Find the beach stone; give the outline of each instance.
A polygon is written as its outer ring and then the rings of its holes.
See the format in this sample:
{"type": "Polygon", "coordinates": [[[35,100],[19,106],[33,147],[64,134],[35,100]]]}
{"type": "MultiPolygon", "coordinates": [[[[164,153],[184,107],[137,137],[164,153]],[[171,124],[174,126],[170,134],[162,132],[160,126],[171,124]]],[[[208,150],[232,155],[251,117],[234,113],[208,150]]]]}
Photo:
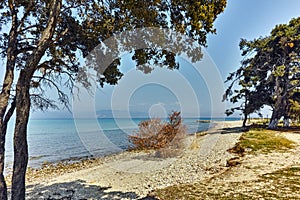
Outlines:
{"type": "Polygon", "coordinates": [[[226,167],[231,167],[236,166],[241,164],[241,162],[239,158],[240,157],[233,157],[235,158],[231,158],[228,160],[227,161],[226,167]]]}

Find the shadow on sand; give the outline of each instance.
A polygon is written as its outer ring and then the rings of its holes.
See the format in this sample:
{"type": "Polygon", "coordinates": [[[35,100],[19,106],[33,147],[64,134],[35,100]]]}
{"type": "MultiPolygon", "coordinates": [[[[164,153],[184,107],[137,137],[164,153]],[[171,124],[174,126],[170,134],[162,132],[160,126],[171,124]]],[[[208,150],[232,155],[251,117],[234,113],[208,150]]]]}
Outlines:
{"type": "Polygon", "coordinates": [[[235,134],[236,132],[236,134],[247,131],[250,129],[248,127],[244,128],[246,127],[242,127],[238,126],[239,127],[226,128],[222,128],[217,130],[211,131],[207,131],[207,134],[235,134]]]}
{"type": "Polygon", "coordinates": [[[247,131],[249,131],[249,127],[234,127],[230,128],[225,128],[221,129],[221,134],[228,134],[235,133],[239,133],[247,131]]]}
{"type": "Polygon", "coordinates": [[[116,200],[127,199],[150,200],[155,200],[155,198],[148,197],[140,198],[136,193],[132,192],[111,191],[107,191],[111,187],[102,187],[95,185],[88,185],[85,181],[79,180],[74,181],[62,183],[56,183],[51,185],[47,185],[39,184],[27,186],[27,192],[26,199],[32,199],[55,200],[91,200],[89,199],[98,200],[116,200]]]}

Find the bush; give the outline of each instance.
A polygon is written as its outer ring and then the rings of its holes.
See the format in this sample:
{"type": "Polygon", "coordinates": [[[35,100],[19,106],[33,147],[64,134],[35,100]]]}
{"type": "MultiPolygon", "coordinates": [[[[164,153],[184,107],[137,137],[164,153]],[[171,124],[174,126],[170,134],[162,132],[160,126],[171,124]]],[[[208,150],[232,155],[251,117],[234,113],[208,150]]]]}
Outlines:
{"type": "Polygon", "coordinates": [[[169,115],[168,122],[164,122],[160,119],[152,119],[140,122],[139,125],[139,129],[132,135],[128,137],[129,141],[132,145],[130,149],[139,150],[159,150],[156,154],[162,157],[166,157],[166,151],[173,154],[175,150],[181,148],[183,145],[183,139],[186,133],[186,127],[182,123],[182,119],[179,112],[174,111],[169,115]]]}

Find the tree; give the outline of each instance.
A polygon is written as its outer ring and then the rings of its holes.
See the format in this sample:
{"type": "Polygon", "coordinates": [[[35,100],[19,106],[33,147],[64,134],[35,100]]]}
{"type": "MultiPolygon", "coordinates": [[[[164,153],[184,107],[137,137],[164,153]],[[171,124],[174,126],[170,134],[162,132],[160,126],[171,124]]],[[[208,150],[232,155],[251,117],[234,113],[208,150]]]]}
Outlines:
{"type": "Polygon", "coordinates": [[[228,109],[225,112],[227,116],[232,115],[236,111],[241,111],[243,115],[243,122],[242,126],[245,127],[248,118],[251,113],[258,112],[259,115],[261,115],[259,112],[262,107],[266,104],[269,105],[271,100],[270,101],[269,95],[271,90],[266,83],[262,84],[261,82],[258,82],[260,75],[258,71],[253,71],[251,67],[247,65],[248,60],[244,60],[242,66],[235,72],[230,74],[225,82],[231,81],[231,83],[225,92],[223,99],[223,101],[228,100],[232,103],[235,104],[240,102],[241,104],[239,106],[228,109]],[[239,88],[234,88],[236,82],[239,88]]]}
{"type": "Polygon", "coordinates": [[[287,24],[277,25],[271,32],[270,36],[249,41],[243,39],[240,43],[240,47],[242,51],[242,55],[246,57],[242,62],[242,66],[231,76],[229,76],[229,80],[233,79],[234,75],[240,76],[244,76],[244,78],[256,80],[252,85],[253,90],[254,89],[262,95],[259,101],[262,101],[262,105],[270,105],[273,109],[272,116],[269,124],[269,128],[276,128],[281,117],[284,117],[284,124],[288,126],[289,112],[289,101],[300,85],[299,78],[299,72],[300,62],[299,58],[300,42],[299,44],[300,34],[299,30],[300,24],[300,17],[292,20],[287,24]],[[246,70],[252,73],[241,73],[246,70]]]}
{"type": "MultiPolygon", "coordinates": [[[[168,1],[160,0],[144,1],[129,0],[103,1],[81,0],[5,0],[0,2],[1,22],[0,46],[2,58],[6,60],[5,73],[0,95],[0,199],[7,199],[7,189],[3,174],[5,153],[5,138],[7,130],[7,124],[13,113],[17,114],[14,131],[14,156],[12,186],[12,199],[25,199],[25,175],[28,159],[27,136],[27,127],[31,106],[40,109],[55,108],[58,102],[68,107],[68,96],[62,86],[71,89],[75,81],[80,80],[84,86],[89,87],[89,83],[83,72],[77,77],[81,69],[78,56],[85,57],[99,44],[106,39],[120,32],[137,28],[148,27],[168,28],[186,35],[198,41],[199,45],[206,45],[206,34],[216,32],[212,25],[216,18],[224,9],[226,5],[226,0],[210,1],[168,1]],[[57,90],[58,97],[57,101],[47,96],[46,92],[50,87],[57,90]],[[8,32],[4,27],[9,27],[8,32]]],[[[134,50],[133,58],[139,64],[146,62],[150,59],[159,61],[161,58],[163,64],[171,69],[179,67],[175,60],[176,54],[165,51],[150,49],[134,50]]],[[[116,84],[123,74],[117,69],[121,61],[117,59],[103,71],[98,72],[98,80],[100,85],[109,84],[116,84]]]]}

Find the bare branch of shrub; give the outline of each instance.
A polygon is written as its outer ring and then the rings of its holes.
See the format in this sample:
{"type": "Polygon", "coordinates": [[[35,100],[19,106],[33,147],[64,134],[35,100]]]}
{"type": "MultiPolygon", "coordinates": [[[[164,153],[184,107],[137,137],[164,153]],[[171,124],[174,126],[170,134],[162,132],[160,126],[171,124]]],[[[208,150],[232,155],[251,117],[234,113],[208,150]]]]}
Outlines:
{"type": "Polygon", "coordinates": [[[130,149],[135,150],[157,150],[156,155],[160,157],[176,156],[183,147],[184,145],[183,140],[186,134],[186,127],[183,125],[181,116],[179,112],[174,111],[169,115],[168,122],[164,122],[160,119],[152,119],[140,122],[138,130],[132,135],[128,138],[131,145],[130,149]]]}

